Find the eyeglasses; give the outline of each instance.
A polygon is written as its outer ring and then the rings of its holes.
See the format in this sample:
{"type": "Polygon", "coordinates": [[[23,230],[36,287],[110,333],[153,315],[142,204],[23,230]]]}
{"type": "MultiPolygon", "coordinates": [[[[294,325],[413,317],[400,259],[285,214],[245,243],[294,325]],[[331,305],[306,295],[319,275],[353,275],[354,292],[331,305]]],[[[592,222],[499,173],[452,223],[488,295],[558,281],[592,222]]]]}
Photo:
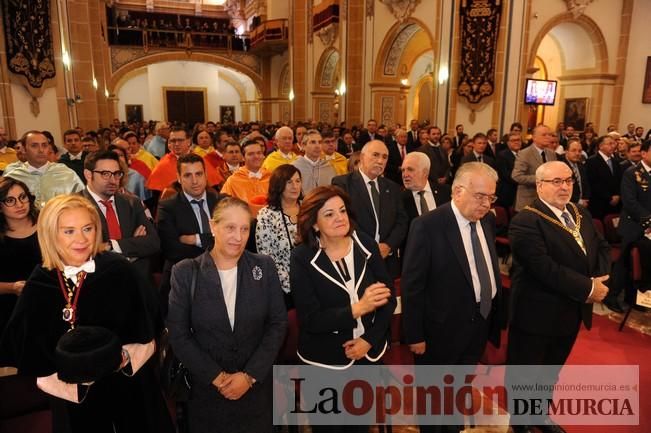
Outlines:
{"type": "Polygon", "coordinates": [[[555,187],[559,187],[563,184],[565,184],[568,186],[572,186],[575,182],[574,178],[573,177],[569,177],[564,179],[559,178],[549,179],[542,179],[541,182],[550,183],[555,187]]]}
{"type": "MultiPolygon", "coordinates": [[[[487,200],[492,204],[496,202],[498,198],[496,195],[492,195],[481,193],[471,193],[471,194],[476,201],[482,202],[486,200],[487,200]]],[[[462,185],[459,185],[459,187],[468,190],[467,188],[462,185]]]]}
{"type": "Polygon", "coordinates": [[[112,176],[116,179],[121,179],[124,175],[124,171],[120,170],[113,172],[106,170],[99,171],[94,169],[93,173],[96,173],[100,175],[102,179],[107,180],[109,180],[112,176]]]}
{"type": "Polygon", "coordinates": [[[3,200],[2,201],[3,204],[8,207],[12,207],[16,205],[19,200],[22,203],[26,203],[30,201],[30,197],[25,193],[21,193],[18,197],[11,197],[13,196],[8,197],[3,200]]]}

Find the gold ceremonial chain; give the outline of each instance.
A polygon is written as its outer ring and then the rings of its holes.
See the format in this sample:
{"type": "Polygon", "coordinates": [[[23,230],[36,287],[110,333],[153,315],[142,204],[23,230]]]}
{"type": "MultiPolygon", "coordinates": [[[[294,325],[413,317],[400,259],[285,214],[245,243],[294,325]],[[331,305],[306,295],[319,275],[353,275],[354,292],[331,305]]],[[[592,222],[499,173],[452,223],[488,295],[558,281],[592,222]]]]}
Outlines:
{"type": "Polygon", "coordinates": [[[76,320],[76,311],[79,294],[84,281],[86,273],[82,271],[77,274],[77,283],[76,285],[69,279],[62,275],[61,271],[58,271],[60,285],[66,304],[62,311],[62,319],[70,324],[70,329],[74,329],[76,320]]]}
{"type": "Polygon", "coordinates": [[[584,242],[580,233],[582,216],[579,212],[575,204],[571,202],[567,203],[571,209],[572,208],[576,222],[574,231],[569,228],[558,220],[549,216],[542,212],[530,206],[526,206],[524,209],[532,212],[538,215],[544,219],[559,227],[567,232],[571,234],[586,256],[587,252],[584,242]]]}

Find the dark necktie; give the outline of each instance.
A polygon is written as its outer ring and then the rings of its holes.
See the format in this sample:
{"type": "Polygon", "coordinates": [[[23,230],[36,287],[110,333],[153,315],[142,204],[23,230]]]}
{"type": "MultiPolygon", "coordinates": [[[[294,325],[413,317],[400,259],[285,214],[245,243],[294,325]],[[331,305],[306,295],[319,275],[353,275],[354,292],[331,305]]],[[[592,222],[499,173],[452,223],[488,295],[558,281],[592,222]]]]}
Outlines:
{"type": "Polygon", "coordinates": [[[471,232],[471,241],[475,264],[480,283],[480,314],[486,319],[491,310],[492,298],[492,288],[489,271],[477,232],[476,226],[477,222],[470,222],[471,232]]]}
{"type": "Polygon", "coordinates": [[[199,200],[191,200],[191,204],[198,206],[199,210],[200,220],[201,218],[201,233],[208,233],[210,232],[209,225],[209,220],[207,215],[203,207],[204,198],[199,200]]]}
{"type": "Polygon", "coordinates": [[[546,163],[547,161],[546,155],[544,149],[541,153],[543,163],[546,163]]]}
{"type": "Polygon", "coordinates": [[[429,208],[426,201],[425,196],[426,191],[422,190],[424,191],[419,191],[418,193],[420,197],[420,201],[421,215],[429,211],[429,208]]]}
{"type": "Polygon", "coordinates": [[[563,219],[566,226],[567,227],[571,230],[575,230],[577,228],[576,227],[570,216],[570,214],[566,211],[564,211],[561,215],[563,219]]]}
{"type": "Polygon", "coordinates": [[[107,223],[108,229],[109,239],[116,240],[120,240],[122,236],[120,227],[112,202],[109,200],[99,200],[106,208],[106,212],[105,216],[107,223]]]}
{"type": "Polygon", "coordinates": [[[608,166],[611,173],[612,174],[614,173],[613,166],[612,158],[610,158],[606,160],[608,166]]]}
{"type": "Polygon", "coordinates": [[[572,163],[572,170],[576,179],[578,185],[579,191],[579,199],[581,199],[583,195],[581,179],[580,171],[576,163],[572,163]]]}
{"type": "Polygon", "coordinates": [[[483,163],[483,156],[481,155],[480,154],[477,158],[478,162],[483,163]]]}
{"type": "Polygon", "coordinates": [[[376,181],[372,180],[367,183],[371,186],[371,193],[373,204],[375,211],[379,221],[379,217],[380,213],[379,214],[380,207],[379,209],[380,201],[379,192],[376,185],[376,181]]]}
{"type": "Polygon", "coordinates": [[[405,146],[403,145],[399,145],[400,147],[401,160],[404,160],[406,154],[405,151],[405,146]]]}

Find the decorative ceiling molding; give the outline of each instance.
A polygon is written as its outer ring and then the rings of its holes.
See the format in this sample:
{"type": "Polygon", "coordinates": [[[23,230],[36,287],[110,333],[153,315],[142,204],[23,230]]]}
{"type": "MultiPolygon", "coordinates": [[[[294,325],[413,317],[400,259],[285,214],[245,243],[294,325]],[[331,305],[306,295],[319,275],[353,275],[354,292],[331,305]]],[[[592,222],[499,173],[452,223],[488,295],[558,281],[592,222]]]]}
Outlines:
{"type": "Polygon", "coordinates": [[[586,7],[590,4],[595,0],[565,0],[567,7],[568,11],[570,11],[575,19],[584,14],[586,7]]]}
{"type": "Polygon", "coordinates": [[[399,22],[402,22],[411,15],[421,0],[380,0],[380,2],[384,4],[388,7],[390,11],[399,22]]]}
{"type": "Polygon", "coordinates": [[[332,46],[336,39],[338,34],[338,23],[331,23],[317,32],[317,35],[325,47],[329,47],[332,46]]]}

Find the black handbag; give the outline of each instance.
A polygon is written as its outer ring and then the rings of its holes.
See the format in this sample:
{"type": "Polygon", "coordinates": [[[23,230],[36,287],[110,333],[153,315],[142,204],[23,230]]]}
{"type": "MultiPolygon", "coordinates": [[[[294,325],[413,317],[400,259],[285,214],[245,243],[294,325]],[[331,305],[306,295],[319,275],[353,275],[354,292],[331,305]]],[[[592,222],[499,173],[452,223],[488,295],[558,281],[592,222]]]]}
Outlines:
{"type": "MultiPolygon", "coordinates": [[[[168,340],[169,336],[169,331],[165,328],[161,341],[161,357],[162,361],[161,368],[161,382],[166,395],[170,399],[177,402],[186,402],[190,399],[192,384],[191,374],[187,367],[176,357],[168,340]]],[[[191,306],[194,295],[198,273],[197,264],[193,259],[192,264],[192,274],[190,292],[190,304],[191,306]]]]}

